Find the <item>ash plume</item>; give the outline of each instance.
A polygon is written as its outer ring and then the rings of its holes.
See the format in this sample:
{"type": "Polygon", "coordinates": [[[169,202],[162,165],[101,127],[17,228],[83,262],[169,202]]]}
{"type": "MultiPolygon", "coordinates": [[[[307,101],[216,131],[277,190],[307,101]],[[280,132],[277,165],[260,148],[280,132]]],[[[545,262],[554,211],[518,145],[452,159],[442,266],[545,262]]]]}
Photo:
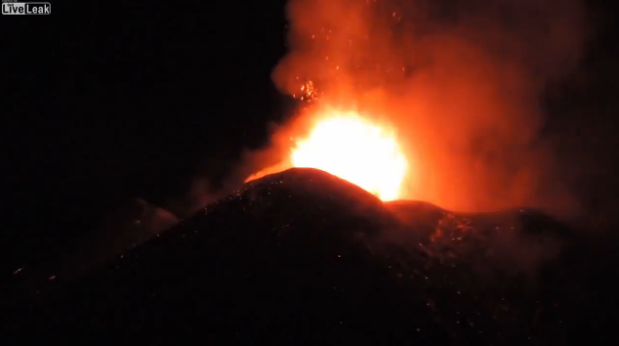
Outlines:
{"type": "Polygon", "coordinates": [[[496,210],[526,205],[541,208],[556,215],[573,214],[577,206],[568,188],[563,169],[554,161],[553,144],[539,134],[544,125],[544,110],[540,99],[548,83],[558,81],[575,68],[581,58],[586,31],[582,4],[577,0],[534,1],[530,0],[452,1],[406,0],[290,0],[286,9],[289,22],[289,53],[279,62],[272,75],[273,81],[282,92],[292,95],[298,93],[301,83],[310,80],[324,93],[321,102],[343,107],[354,106],[394,125],[413,164],[414,175],[407,182],[406,199],[424,200],[448,209],[471,212],[496,210]]]}

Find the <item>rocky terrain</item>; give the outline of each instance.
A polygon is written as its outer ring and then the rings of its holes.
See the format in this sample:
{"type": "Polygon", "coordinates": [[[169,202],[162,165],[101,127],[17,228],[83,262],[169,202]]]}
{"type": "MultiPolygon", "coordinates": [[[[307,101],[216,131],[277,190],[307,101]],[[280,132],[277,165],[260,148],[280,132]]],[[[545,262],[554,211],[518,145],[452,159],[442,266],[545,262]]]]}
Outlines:
{"type": "Polygon", "coordinates": [[[524,209],[491,214],[457,214],[423,202],[403,201],[384,203],[358,187],[322,171],[310,169],[293,169],[251,182],[232,195],[213,203],[189,220],[135,248],[118,255],[97,269],[54,276],[45,274],[21,288],[19,298],[12,299],[4,325],[16,340],[52,338],[90,342],[129,338],[159,344],[189,340],[252,344],[260,342],[311,345],[360,343],[365,344],[464,344],[487,345],[512,344],[522,345],[587,344],[609,339],[616,320],[613,309],[618,284],[613,279],[617,261],[613,247],[581,231],[569,228],[538,212],[524,209]]]}

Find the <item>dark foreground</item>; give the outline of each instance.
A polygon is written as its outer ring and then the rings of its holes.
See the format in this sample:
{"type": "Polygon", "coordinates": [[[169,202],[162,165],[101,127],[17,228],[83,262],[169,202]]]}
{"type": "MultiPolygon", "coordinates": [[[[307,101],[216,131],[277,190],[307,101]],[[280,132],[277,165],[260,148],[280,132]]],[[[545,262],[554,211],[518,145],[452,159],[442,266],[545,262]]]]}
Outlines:
{"type": "Polygon", "coordinates": [[[187,341],[254,344],[285,343],[295,345],[354,344],[493,345],[584,345],[610,341],[617,321],[614,308],[618,283],[614,282],[617,259],[611,250],[615,245],[600,242],[584,232],[571,230],[542,215],[525,210],[493,215],[456,215],[427,204],[412,202],[382,203],[361,189],[320,171],[306,169],[295,169],[254,181],[235,194],[208,207],[204,212],[101,267],[83,274],[41,278],[19,288],[19,294],[9,299],[2,328],[10,334],[4,339],[21,344],[27,339],[93,342],[127,339],[158,344],[187,341]]]}

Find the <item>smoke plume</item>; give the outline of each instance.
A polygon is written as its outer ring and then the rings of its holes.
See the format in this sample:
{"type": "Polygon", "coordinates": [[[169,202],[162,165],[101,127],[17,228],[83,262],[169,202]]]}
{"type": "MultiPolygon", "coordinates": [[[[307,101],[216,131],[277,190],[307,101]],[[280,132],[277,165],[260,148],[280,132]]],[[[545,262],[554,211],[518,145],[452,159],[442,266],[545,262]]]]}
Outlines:
{"type": "Polygon", "coordinates": [[[410,0],[290,0],[286,9],[289,22],[289,51],[272,73],[273,81],[282,92],[294,95],[305,81],[311,80],[324,94],[321,102],[343,107],[356,107],[397,127],[399,138],[404,139],[406,151],[413,164],[411,177],[407,183],[407,198],[428,201],[445,208],[463,211],[486,211],[526,205],[545,209],[556,213],[572,211],[575,205],[566,188],[563,173],[553,161],[552,144],[542,138],[540,132],[544,125],[544,110],[540,99],[548,83],[560,80],[576,66],[581,56],[584,33],[583,8],[578,0],[537,1],[533,0],[450,1],[410,0]]]}

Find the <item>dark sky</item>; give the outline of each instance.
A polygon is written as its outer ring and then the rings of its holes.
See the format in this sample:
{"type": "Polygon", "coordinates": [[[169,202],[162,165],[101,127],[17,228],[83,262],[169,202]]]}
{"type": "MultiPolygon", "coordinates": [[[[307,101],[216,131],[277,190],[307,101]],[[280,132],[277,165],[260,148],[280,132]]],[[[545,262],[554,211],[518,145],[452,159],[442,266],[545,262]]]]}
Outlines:
{"type": "MultiPolygon", "coordinates": [[[[243,148],[257,148],[266,142],[268,121],[280,121],[292,112],[294,103],[275,90],[269,74],[285,52],[284,0],[262,0],[243,2],[212,1],[192,2],[113,2],[77,1],[73,3],[53,2],[53,14],[48,17],[2,17],[2,91],[3,172],[8,177],[3,180],[3,243],[17,251],[25,244],[52,244],[74,236],[98,223],[101,218],[130,198],[141,196],[156,204],[186,189],[191,176],[200,166],[210,167],[213,176],[222,176],[243,148]]],[[[612,186],[614,153],[617,143],[616,109],[617,46],[613,38],[616,25],[606,4],[600,0],[590,1],[597,34],[588,43],[587,54],[581,67],[563,84],[554,86],[549,95],[549,134],[560,133],[564,137],[562,154],[577,164],[598,165],[586,182],[579,182],[586,191],[607,191],[603,199],[598,192],[586,195],[595,203],[607,203],[611,190],[591,181],[604,181],[605,186],[612,186]]]]}
{"type": "Polygon", "coordinates": [[[211,160],[217,171],[226,171],[220,163],[233,161],[243,147],[257,147],[265,142],[268,122],[282,118],[286,112],[286,98],[277,92],[270,79],[270,72],[285,52],[284,1],[256,1],[241,5],[235,2],[118,2],[113,4],[93,1],[79,1],[67,6],[62,2],[52,4],[54,13],[49,17],[1,17],[2,32],[11,31],[11,35],[2,35],[2,59],[12,64],[1,72],[3,95],[4,148],[8,157],[2,165],[9,178],[3,182],[4,216],[13,239],[33,234],[56,238],[60,234],[72,234],[97,223],[99,219],[129,198],[140,196],[157,203],[182,190],[197,167],[211,160]]]}

